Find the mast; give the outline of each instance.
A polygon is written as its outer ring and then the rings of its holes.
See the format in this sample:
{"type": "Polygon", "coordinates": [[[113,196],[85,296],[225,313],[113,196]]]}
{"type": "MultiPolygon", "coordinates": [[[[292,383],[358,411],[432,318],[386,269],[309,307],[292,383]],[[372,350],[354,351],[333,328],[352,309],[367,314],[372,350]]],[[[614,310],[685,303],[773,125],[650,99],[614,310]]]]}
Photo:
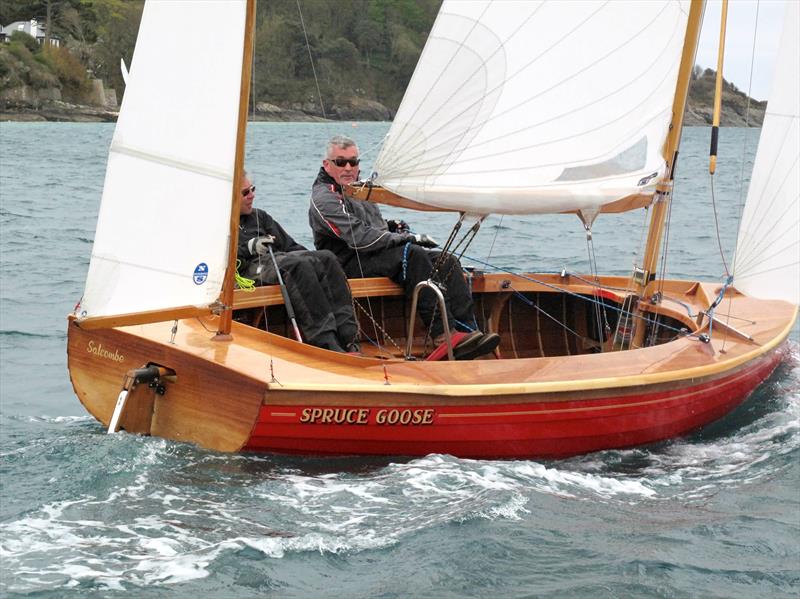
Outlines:
{"type": "MultiPolygon", "coordinates": [[[[656,269],[659,258],[666,218],[669,211],[671,196],[689,86],[699,38],[705,4],[705,0],[692,0],[689,14],[672,110],[673,117],[662,154],[668,166],[665,176],[657,186],[650,222],[641,273],[634,277],[636,293],[640,298],[648,284],[656,278],[656,269]]],[[[645,326],[637,326],[634,341],[637,346],[642,344],[645,326]]]]}
{"type": "Polygon", "coordinates": [[[230,340],[234,284],[237,256],[241,190],[240,181],[242,177],[248,113],[248,104],[253,56],[253,38],[255,26],[255,16],[256,0],[247,0],[240,91],[240,98],[234,171],[231,194],[231,211],[230,220],[228,261],[219,302],[223,307],[218,326],[218,330],[213,339],[218,340],[230,340]]]}
{"type": "Polygon", "coordinates": [[[717,68],[715,86],[715,92],[712,123],[712,138],[710,152],[710,156],[709,173],[714,176],[717,162],[717,149],[721,107],[723,75],[723,63],[725,42],[728,0],[722,0],[722,9],[717,68]]]}

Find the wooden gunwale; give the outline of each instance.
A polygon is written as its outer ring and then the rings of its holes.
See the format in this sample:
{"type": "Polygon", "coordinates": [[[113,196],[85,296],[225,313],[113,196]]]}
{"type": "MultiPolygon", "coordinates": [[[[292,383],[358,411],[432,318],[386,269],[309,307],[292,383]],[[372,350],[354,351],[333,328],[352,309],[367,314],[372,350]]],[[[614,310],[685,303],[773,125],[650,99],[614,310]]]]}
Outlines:
{"type": "MultiPolygon", "coordinates": [[[[522,292],[553,292],[566,291],[571,293],[592,296],[598,288],[594,285],[582,282],[572,283],[575,277],[568,274],[564,278],[557,274],[525,273],[518,275],[492,273],[475,276],[471,279],[472,290],[475,294],[509,292],[503,284],[510,279],[514,278],[514,290],[522,292]]],[[[265,306],[280,305],[284,302],[278,285],[269,285],[248,290],[238,289],[234,292],[234,309],[242,309],[265,306]]],[[[387,297],[403,295],[402,287],[384,276],[368,278],[348,280],[352,296],[356,298],[382,296],[387,297]]],[[[617,276],[601,277],[601,284],[610,289],[604,292],[612,295],[621,303],[627,294],[624,290],[629,282],[629,278],[617,276]]],[[[688,281],[670,281],[671,285],[664,290],[683,293],[683,288],[691,289],[696,283],[688,281]]],[[[661,307],[646,305],[646,309],[653,311],[660,311],[661,307]]],[[[704,294],[701,303],[708,299],[704,294]]]]}
{"type": "MultiPolygon", "coordinates": [[[[319,390],[297,390],[284,387],[268,390],[262,407],[272,410],[292,407],[324,405],[331,407],[423,407],[488,409],[505,406],[517,406],[510,414],[526,414],[576,412],[599,409],[619,409],[683,399],[722,384],[733,384],[746,377],[759,360],[769,360],[772,353],[780,350],[780,345],[754,359],[727,370],[702,377],[666,380],[659,383],[647,383],[627,386],[623,385],[573,389],[547,389],[533,393],[511,391],[502,394],[438,395],[419,390],[407,393],[402,391],[395,392],[391,385],[378,398],[373,390],[354,387],[349,391],[334,391],[321,395],[319,390]],[[521,407],[526,406],[540,406],[549,404],[568,404],[568,407],[521,407]]],[[[296,413],[284,413],[283,417],[296,416],[296,413]]],[[[494,416],[506,412],[486,412],[494,416]]]]}
{"type": "MultiPolygon", "coordinates": [[[[639,386],[709,376],[728,371],[771,350],[787,337],[797,313],[796,307],[790,312],[783,308],[786,318],[780,317],[781,331],[760,333],[761,346],[750,346],[727,339],[726,353],[707,356],[718,345],[717,335],[709,346],[693,338],[682,338],[650,348],[590,355],[504,360],[480,360],[471,363],[468,373],[462,363],[411,362],[354,357],[319,350],[273,334],[239,325],[236,332],[239,343],[248,336],[247,347],[263,360],[272,357],[279,384],[266,384],[271,394],[298,391],[324,392],[333,394],[366,392],[382,396],[389,394],[423,394],[441,397],[459,397],[556,392],[639,386]],[[562,375],[560,380],[547,380],[549,371],[565,372],[566,365],[575,372],[570,376],[562,375]],[[704,363],[693,367],[684,367],[679,361],[693,363],[699,360],[704,363]],[[385,365],[392,384],[385,385],[383,373],[385,365]],[[609,372],[620,373],[613,376],[597,376],[609,372]],[[489,381],[484,383],[472,382],[478,378],[489,381]],[[497,382],[503,378],[517,382],[497,382]],[[656,368],[660,371],[644,372],[656,368]],[[541,380],[529,380],[534,376],[541,380]]],[[[749,310],[738,314],[746,316],[761,302],[747,298],[749,310]]],[[[144,326],[133,334],[151,335],[149,326],[144,326]]],[[[243,363],[228,361],[228,367],[241,370],[243,363]]],[[[661,306],[662,312],[676,318],[679,314],[661,306]]],[[[773,329],[780,324],[772,322],[773,329]]]]}

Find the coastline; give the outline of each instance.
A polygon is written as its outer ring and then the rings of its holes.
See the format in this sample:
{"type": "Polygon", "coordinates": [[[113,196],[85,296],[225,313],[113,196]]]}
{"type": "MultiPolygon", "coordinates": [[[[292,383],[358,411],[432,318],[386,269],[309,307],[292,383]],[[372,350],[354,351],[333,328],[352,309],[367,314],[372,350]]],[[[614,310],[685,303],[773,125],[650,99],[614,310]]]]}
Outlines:
{"type": "MultiPolygon", "coordinates": [[[[289,108],[261,102],[256,104],[256,110],[249,115],[248,121],[287,122],[387,121],[391,121],[394,115],[392,111],[379,102],[358,98],[347,98],[340,103],[332,105],[323,117],[317,106],[308,103],[304,105],[296,104],[289,108]]],[[[20,102],[0,105],[0,122],[116,122],[119,113],[117,108],[111,109],[97,106],[74,104],[53,100],[34,105],[20,102]]]]}
{"type": "MultiPolygon", "coordinates": [[[[0,109],[0,122],[117,122],[118,111],[83,105],[75,105],[59,102],[46,104],[38,108],[27,106],[17,106],[0,109]]],[[[393,116],[389,111],[363,110],[353,110],[352,105],[345,110],[335,106],[330,115],[323,116],[311,112],[270,106],[265,110],[258,110],[249,116],[249,122],[319,122],[364,121],[391,121],[393,116]]],[[[737,112],[724,110],[721,119],[721,127],[761,127],[765,110],[759,107],[751,107],[749,118],[745,118],[737,112]]],[[[695,107],[690,104],[685,113],[684,126],[711,126],[711,111],[702,107],[695,107]]]]}

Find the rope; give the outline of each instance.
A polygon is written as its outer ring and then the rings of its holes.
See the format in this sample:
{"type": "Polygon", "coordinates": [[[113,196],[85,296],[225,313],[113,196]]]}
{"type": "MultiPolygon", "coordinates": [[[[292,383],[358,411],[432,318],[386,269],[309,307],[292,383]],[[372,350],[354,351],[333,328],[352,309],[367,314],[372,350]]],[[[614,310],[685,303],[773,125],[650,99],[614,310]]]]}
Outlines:
{"type": "Polygon", "coordinates": [[[512,285],[508,287],[514,292],[516,297],[529,306],[533,308],[540,313],[545,315],[551,320],[572,334],[577,338],[586,341],[589,339],[581,335],[564,323],[562,322],[545,310],[541,308],[532,301],[525,297],[520,291],[516,290],[512,285]]]}
{"type": "Polygon", "coordinates": [[[500,230],[502,226],[504,215],[500,215],[500,219],[495,229],[495,233],[491,244],[486,259],[488,262],[491,258],[494,246],[500,230]]]}
{"type": "MultiPolygon", "coordinates": [[[[354,297],[353,300],[354,306],[361,310],[368,319],[372,321],[374,327],[376,339],[378,330],[384,338],[389,340],[391,344],[395,346],[399,352],[403,353],[403,350],[388,333],[384,328],[379,325],[370,312],[365,309],[354,297]]],[[[362,333],[367,340],[380,350],[383,351],[382,345],[378,341],[370,338],[362,328],[361,331],[362,333]]]]}
{"type": "MultiPolygon", "coordinates": [[[[587,250],[590,272],[599,285],[599,280],[596,256],[593,243],[593,238],[590,225],[585,225],[586,235],[587,250]]],[[[603,335],[604,331],[610,331],[610,327],[607,320],[607,314],[605,310],[601,308],[601,302],[595,303],[595,316],[597,328],[598,340],[602,345],[603,335]]],[[[602,302],[602,306],[605,306],[605,302],[602,302]]]]}
{"type": "Polygon", "coordinates": [[[238,288],[246,292],[254,292],[256,287],[255,280],[244,277],[239,274],[239,269],[241,265],[241,260],[237,259],[236,262],[236,269],[234,275],[236,284],[238,288]]]}
{"type": "Polygon", "coordinates": [[[408,255],[411,244],[411,242],[407,242],[403,248],[402,263],[402,280],[406,281],[407,279],[408,255]]]}
{"type": "Polygon", "coordinates": [[[307,33],[301,9],[299,0],[296,0],[301,23],[309,56],[316,87],[323,117],[327,120],[327,117],[322,100],[321,92],[315,68],[313,58],[307,33]]]}
{"type": "Polygon", "coordinates": [[[252,55],[251,66],[250,83],[252,103],[252,109],[251,116],[252,120],[255,120],[256,110],[255,71],[256,72],[255,66],[256,56],[255,47],[256,37],[257,36],[253,35],[252,42],[251,57],[252,55]]]}
{"type": "MultiPolygon", "coordinates": [[[[342,208],[348,219],[349,229],[351,234],[353,247],[358,267],[360,278],[365,278],[363,267],[361,262],[359,250],[355,241],[352,219],[350,213],[347,209],[345,203],[346,197],[342,189],[342,208]]],[[[372,317],[373,311],[370,298],[368,295],[366,298],[369,313],[367,315],[374,325],[374,334],[377,340],[378,336],[378,326],[376,320],[372,317]]],[[[376,346],[382,350],[381,345],[376,346]]],[[[363,312],[363,307],[359,306],[363,312]]],[[[355,302],[354,297],[353,300],[355,302]]]]}
{"type": "Polygon", "coordinates": [[[725,272],[726,276],[730,276],[730,272],[726,261],[720,233],[719,222],[719,218],[716,205],[714,182],[715,177],[712,173],[710,176],[710,183],[712,206],[718,248],[725,272]]]}
{"type": "MultiPolygon", "coordinates": [[[[590,297],[585,296],[553,284],[549,283],[487,263],[479,259],[467,255],[468,259],[482,264],[499,272],[504,272],[508,274],[537,284],[579,299],[583,301],[603,303],[604,307],[612,310],[630,318],[637,318],[649,324],[659,324],[657,320],[653,320],[645,316],[639,315],[615,306],[606,304],[600,300],[590,297]]],[[[686,329],[679,329],[660,322],[660,326],[676,333],[691,337],[702,338],[701,334],[688,332],[686,329]]]]}
{"type": "MultiPolygon", "coordinates": [[[[663,297],[664,287],[666,277],[669,240],[671,229],[671,217],[673,204],[672,199],[675,189],[675,182],[672,178],[672,186],[668,193],[669,195],[663,198],[662,201],[669,201],[664,227],[660,260],[660,267],[658,281],[657,292],[658,296],[663,297]]],[[[661,326],[657,321],[655,327],[651,330],[651,334],[645,345],[654,345],[658,332],[658,327],[661,326]]],[[[674,173],[674,161],[670,170],[674,173]]]]}
{"type": "Polygon", "coordinates": [[[709,338],[712,336],[712,332],[714,319],[714,313],[717,306],[721,303],[728,288],[733,282],[733,276],[728,275],[725,282],[721,288],[716,299],[714,301],[705,312],[709,320],[709,330],[708,334],[709,338]]]}
{"type": "MultiPolygon", "coordinates": [[[[758,29],[758,22],[760,3],[757,2],[754,26],[753,42],[751,50],[751,59],[748,85],[746,109],[745,114],[745,131],[743,136],[739,185],[738,210],[738,215],[737,222],[741,224],[744,205],[743,195],[744,191],[744,177],[749,126],[750,109],[756,44],[758,29]]],[[[734,257],[732,266],[733,274],[734,279],[738,260],[736,249],[739,241],[739,227],[737,227],[734,248],[734,257]]],[[[733,302],[729,302],[727,314],[726,313],[727,322],[730,322],[732,306],[733,302]]],[[[722,351],[724,351],[727,339],[727,331],[724,332],[722,344],[722,351]]]]}
{"type": "MultiPolygon", "coordinates": [[[[443,295],[446,291],[446,283],[450,278],[457,264],[460,266],[460,261],[466,251],[476,236],[481,224],[485,217],[481,217],[464,235],[451,251],[448,252],[448,248],[454,241],[465,217],[465,213],[462,212],[458,221],[453,227],[446,243],[433,266],[431,277],[439,286],[442,289],[443,295]],[[439,270],[448,254],[454,258],[451,262],[448,272],[442,276],[439,270]],[[456,251],[466,242],[464,248],[458,256],[455,255],[456,251]]],[[[430,324],[426,333],[425,345],[431,337],[431,332],[438,310],[438,301],[434,306],[433,314],[430,324]]],[[[477,329],[477,321],[474,321],[474,328],[477,329]]],[[[468,329],[473,330],[468,325],[468,329]]]]}

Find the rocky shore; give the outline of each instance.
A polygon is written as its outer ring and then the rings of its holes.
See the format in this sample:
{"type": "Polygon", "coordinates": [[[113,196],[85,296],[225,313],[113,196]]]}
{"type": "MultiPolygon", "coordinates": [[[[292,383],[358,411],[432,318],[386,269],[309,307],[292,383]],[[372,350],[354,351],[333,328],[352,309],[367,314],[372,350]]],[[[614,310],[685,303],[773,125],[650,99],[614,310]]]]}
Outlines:
{"type": "MultiPolygon", "coordinates": [[[[351,98],[328,107],[323,115],[321,106],[310,103],[297,103],[284,107],[262,102],[257,103],[255,112],[249,118],[253,121],[301,122],[344,121],[391,121],[394,115],[389,109],[379,102],[358,98],[351,98]]],[[[0,121],[45,122],[116,122],[118,111],[91,106],[72,104],[54,100],[41,102],[36,105],[20,103],[7,103],[0,107],[0,121]]]]}
{"type": "MultiPolygon", "coordinates": [[[[392,121],[393,114],[388,108],[376,102],[371,102],[368,108],[357,108],[350,105],[334,105],[324,118],[319,109],[285,108],[265,103],[258,103],[256,112],[250,116],[250,121],[295,122],[357,121],[392,121]]],[[[119,113],[115,111],[61,102],[51,102],[37,107],[13,106],[0,109],[0,121],[37,122],[115,122],[119,113]]],[[[722,112],[721,125],[732,127],[760,127],[763,121],[765,110],[758,106],[751,106],[748,117],[746,113],[727,109],[722,112]]],[[[686,111],[685,126],[710,126],[712,119],[712,110],[706,107],[694,107],[690,104],[686,111]]]]}
{"type": "MultiPolygon", "coordinates": [[[[390,109],[378,102],[361,98],[349,98],[332,105],[323,114],[319,105],[308,102],[283,106],[262,102],[257,103],[255,112],[249,118],[253,121],[298,122],[349,121],[391,121],[395,115],[390,109]]],[[[76,122],[115,122],[118,115],[116,110],[52,100],[33,105],[21,103],[10,103],[0,106],[0,121],[42,122],[47,121],[76,122]]],[[[740,102],[727,102],[723,107],[720,125],[734,127],[761,127],[767,102],[752,101],[748,109],[746,103],[739,98],[740,102]]],[[[699,105],[690,100],[685,116],[685,125],[690,126],[709,126],[713,119],[711,106],[699,105]]]]}
{"type": "Polygon", "coordinates": [[[89,106],[77,105],[60,102],[52,102],[39,107],[21,106],[6,107],[0,110],[0,121],[39,122],[115,122],[118,116],[117,112],[89,106]]]}

